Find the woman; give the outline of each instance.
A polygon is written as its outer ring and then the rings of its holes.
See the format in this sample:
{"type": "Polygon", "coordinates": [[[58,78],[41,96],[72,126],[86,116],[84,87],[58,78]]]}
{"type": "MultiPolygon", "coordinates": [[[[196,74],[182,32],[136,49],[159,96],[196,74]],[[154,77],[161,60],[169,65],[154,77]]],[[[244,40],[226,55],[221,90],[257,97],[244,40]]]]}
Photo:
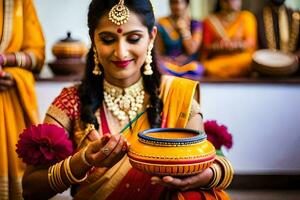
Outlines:
{"type": "MultiPolygon", "coordinates": [[[[195,191],[207,188],[208,192],[182,193],[187,196],[191,195],[202,196],[206,199],[213,199],[216,195],[220,199],[229,199],[223,191],[213,188],[217,185],[213,173],[214,168],[208,169],[197,175],[182,179],[167,176],[162,178],[150,176],[132,168],[128,160],[126,153],[129,143],[137,139],[137,133],[151,127],[186,127],[203,130],[202,120],[198,110],[199,105],[194,99],[197,83],[190,80],[172,77],[166,77],[162,78],[157,70],[152,47],[157,32],[152,6],[150,0],[110,0],[93,0],[89,6],[88,20],[89,32],[92,43],[87,59],[86,75],[79,86],[64,89],[49,108],[44,122],[63,127],[68,133],[76,147],[75,154],[53,165],[32,165],[28,167],[23,179],[24,199],[45,199],[65,190],[72,184],[77,186],[73,191],[74,199],[157,199],[161,196],[168,194],[168,186],[181,190],[195,189],[195,191]],[[187,92],[186,87],[192,88],[187,92]],[[174,101],[177,97],[179,101],[174,101]],[[178,97],[180,93],[182,98],[178,97]]],[[[224,174],[232,175],[231,171],[224,171],[224,174]]]]}
{"type": "Polygon", "coordinates": [[[249,75],[252,55],[256,45],[256,21],[254,16],[250,12],[244,11],[240,11],[241,5],[241,0],[219,0],[217,4],[216,12],[205,20],[203,26],[203,43],[204,51],[202,56],[206,75],[221,78],[225,78],[240,77],[249,75]]]}
{"type": "Polygon", "coordinates": [[[0,155],[1,159],[0,164],[0,199],[22,199],[21,180],[25,169],[25,165],[18,158],[15,152],[15,148],[20,132],[26,127],[32,124],[38,123],[37,103],[34,88],[34,79],[31,72],[39,72],[43,66],[45,42],[32,0],[5,0],[0,2],[0,11],[1,15],[0,22],[0,143],[0,155]]]}
{"type": "Polygon", "coordinates": [[[160,62],[161,71],[166,74],[169,74],[177,76],[181,76],[198,80],[202,75],[204,70],[201,64],[197,61],[199,57],[199,49],[201,44],[202,36],[202,24],[198,21],[190,19],[189,10],[189,0],[169,0],[170,7],[171,11],[171,15],[166,17],[159,19],[157,25],[158,30],[157,45],[157,51],[159,52],[161,63],[160,62]]]}

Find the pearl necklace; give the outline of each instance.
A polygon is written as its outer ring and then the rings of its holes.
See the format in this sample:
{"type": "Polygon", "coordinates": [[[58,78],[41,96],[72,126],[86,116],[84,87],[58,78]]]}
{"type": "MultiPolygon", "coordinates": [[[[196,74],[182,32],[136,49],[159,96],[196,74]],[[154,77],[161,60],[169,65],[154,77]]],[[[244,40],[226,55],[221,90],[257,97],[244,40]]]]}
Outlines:
{"type": "Polygon", "coordinates": [[[114,116],[122,123],[124,123],[128,116],[130,120],[133,120],[137,115],[139,110],[143,107],[144,97],[145,92],[144,91],[143,80],[141,77],[138,82],[127,88],[122,88],[112,85],[105,80],[104,81],[104,100],[109,111],[111,111],[114,116]]]}

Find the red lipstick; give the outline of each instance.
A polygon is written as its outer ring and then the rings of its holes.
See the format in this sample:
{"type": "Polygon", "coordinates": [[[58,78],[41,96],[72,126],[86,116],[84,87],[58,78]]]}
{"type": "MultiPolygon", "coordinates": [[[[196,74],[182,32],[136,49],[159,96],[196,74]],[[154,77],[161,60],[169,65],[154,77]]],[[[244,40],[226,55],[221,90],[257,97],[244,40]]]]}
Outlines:
{"type": "Polygon", "coordinates": [[[117,67],[122,68],[126,68],[129,64],[131,61],[132,60],[127,60],[123,61],[112,61],[117,67]]]}

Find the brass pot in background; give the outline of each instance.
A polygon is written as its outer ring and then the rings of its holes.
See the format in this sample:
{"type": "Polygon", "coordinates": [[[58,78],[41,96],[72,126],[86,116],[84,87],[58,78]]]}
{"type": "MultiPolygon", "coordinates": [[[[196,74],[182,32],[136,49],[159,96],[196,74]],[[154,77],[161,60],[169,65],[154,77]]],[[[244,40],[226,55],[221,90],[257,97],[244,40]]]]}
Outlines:
{"type": "Polygon", "coordinates": [[[55,75],[82,75],[84,71],[85,67],[85,57],[88,49],[84,43],[78,40],[73,39],[70,32],[68,32],[66,38],[58,41],[58,42],[54,44],[52,48],[52,51],[53,55],[57,58],[52,62],[48,63],[48,64],[55,75]]]}

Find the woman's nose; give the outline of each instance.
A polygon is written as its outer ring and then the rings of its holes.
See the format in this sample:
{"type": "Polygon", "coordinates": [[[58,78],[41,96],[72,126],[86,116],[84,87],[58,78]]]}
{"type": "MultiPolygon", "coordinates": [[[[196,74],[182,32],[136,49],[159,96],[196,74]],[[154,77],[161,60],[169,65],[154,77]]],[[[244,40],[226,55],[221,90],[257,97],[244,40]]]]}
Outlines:
{"type": "Polygon", "coordinates": [[[114,55],[117,59],[122,60],[126,59],[127,58],[129,53],[128,50],[127,45],[122,42],[120,42],[116,44],[114,51],[114,55]]]}

